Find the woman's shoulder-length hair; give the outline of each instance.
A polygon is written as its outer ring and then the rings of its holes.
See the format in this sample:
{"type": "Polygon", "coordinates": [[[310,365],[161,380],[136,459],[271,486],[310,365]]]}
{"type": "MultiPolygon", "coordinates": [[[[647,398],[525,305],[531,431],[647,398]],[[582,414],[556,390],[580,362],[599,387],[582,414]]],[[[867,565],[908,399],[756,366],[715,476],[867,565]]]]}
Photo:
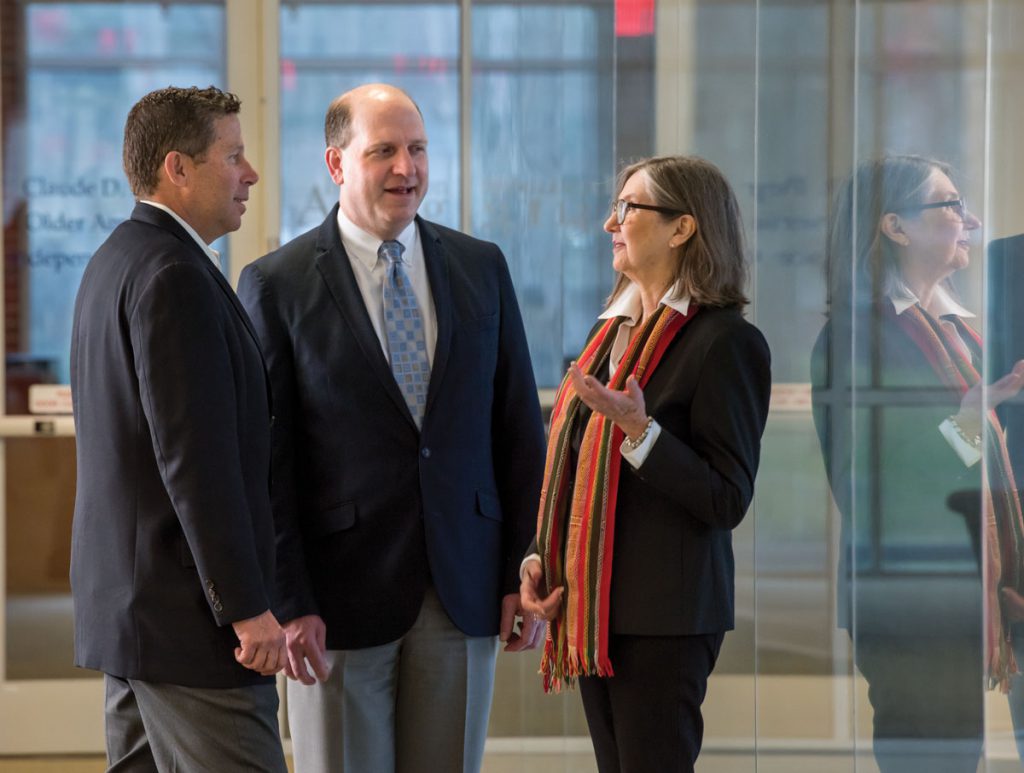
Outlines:
{"type": "MultiPolygon", "coordinates": [[[[706,160],[695,156],[663,156],[645,159],[626,166],[617,176],[616,197],[629,178],[638,172],[646,172],[647,190],[655,205],[692,215],[696,226],[693,236],[677,249],[674,274],[674,286],[678,297],[687,296],[700,306],[741,307],[750,302],[744,292],[748,274],[740,209],[732,188],[718,167],[706,160]]],[[[630,282],[620,273],[609,299],[610,304],[630,282]]],[[[669,219],[673,215],[660,215],[669,219]]]]}

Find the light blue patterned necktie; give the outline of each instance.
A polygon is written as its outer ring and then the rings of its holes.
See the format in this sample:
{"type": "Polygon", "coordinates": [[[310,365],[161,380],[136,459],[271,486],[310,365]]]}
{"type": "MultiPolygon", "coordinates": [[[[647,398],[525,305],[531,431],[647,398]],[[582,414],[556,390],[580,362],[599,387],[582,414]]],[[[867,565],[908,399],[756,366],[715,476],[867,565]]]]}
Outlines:
{"type": "Polygon", "coordinates": [[[377,255],[387,261],[387,272],[383,289],[384,320],[391,367],[395,379],[405,399],[417,427],[421,427],[425,410],[430,373],[430,369],[422,317],[414,292],[402,267],[402,254],[405,248],[399,241],[390,240],[382,242],[377,255]]]}

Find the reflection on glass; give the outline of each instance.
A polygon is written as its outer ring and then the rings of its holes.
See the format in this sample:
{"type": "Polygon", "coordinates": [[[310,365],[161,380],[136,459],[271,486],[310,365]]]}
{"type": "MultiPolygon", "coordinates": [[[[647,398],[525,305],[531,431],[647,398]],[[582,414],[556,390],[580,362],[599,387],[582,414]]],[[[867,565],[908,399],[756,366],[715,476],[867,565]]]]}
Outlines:
{"type": "Polygon", "coordinates": [[[458,229],[460,208],[459,101],[459,8],[454,2],[392,5],[310,2],[281,4],[281,243],[319,225],[337,202],[337,192],[329,177],[324,162],[324,119],[327,106],[335,96],[363,83],[387,82],[406,90],[420,106],[430,141],[430,184],[419,214],[426,218],[458,229]],[[387,34],[367,34],[367,30],[387,30],[387,34]]]}
{"type": "Polygon", "coordinates": [[[961,197],[948,165],[917,156],[890,156],[862,163],[840,190],[830,244],[831,308],[813,355],[815,420],[834,498],[844,518],[838,583],[839,622],[852,636],[856,665],[868,683],[874,718],[874,755],[882,773],[975,771],[982,751],[984,683],[1005,688],[1015,667],[1009,636],[1013,622],[1024,617],[1021,570],[1021,510],[1008,459],[1001,422],[991,409],[1020,390],[1024,372],[999,380],[982,394],[981,341],[973,314],[962,306],[950,277],[969,265],[972,235],[981,225],[974,215],[948,203],[961,197]]]}
{"type": "Polygon", "coordinates": [[[612,110],[612,6],[600,3],[540,5],[480,4],[473,16],[474,68],[472,107],[472,232],[500,244],[508,257],[527,331],[536,379],[540,387],[554,387],[561,381],[567,361],[579,352],[610,283],[610,240],[592,226],[605,218],[611,194],[612,110]]]}
{"type": "Polygon", "coordinates": [[[7,376],[6,413],[28,413],[27,388],[32,383],[67,383],[71,309],[85,263],[114,226],[130,213],[133,200],[121,169],[121,136],[127,110],[142,93],[167,84],[202,85],[223,81],[223,9],[220,1],[173,6],[165,3],[64,3],[3,1],[0,5],[3,60],[3,210],[6,302],[5,341],[7,376]]]}
{"type": "Polygon", "coordinates": [[[70,533],[75,487],[75,444],[72,438],[19,438],[3,440],[4,468],[1,472],[6,476],[6,636],[6,679],[27,679],[93,677],[95,673],[73,668],[71,600],[68,578],[70,555],[70,533]]]}
{"type": "MultiPolygon", "coordinates": [[[[72,306],[84,266],[97,246],[131,211],[133,200],[121,168],[122,129],[128,109],[143,93],[168,84],[205,85],[223,81],[224,10],[222,1],[168,4],[153,2],[123,3],[25,2],[0,0],[3,90],[2,117],[6,394],[6,414],[28,413],[28,388],[35,383],[67,383],[72,306]]],[[[90,677],[96,674],[73,668],[70,594],[67,580],[74,490],[74,440],[66,438],[4,439],[6,457],[6,674],[8,679],[90,677]]]]}

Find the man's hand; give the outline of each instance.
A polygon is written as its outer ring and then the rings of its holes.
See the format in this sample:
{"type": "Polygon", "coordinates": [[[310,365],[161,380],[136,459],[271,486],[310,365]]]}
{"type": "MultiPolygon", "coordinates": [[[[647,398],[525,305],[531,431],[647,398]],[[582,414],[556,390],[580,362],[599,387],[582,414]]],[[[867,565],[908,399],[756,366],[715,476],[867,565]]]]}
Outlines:
{"type": "Polygon", "coordinates": [[[238,663],[265,676],[274,675],[286,665],[285,634],[270,609],[258,616],[231,623],[239,642],[239,646],[235,648],[235,658],[238,663]]]}
{"type": "Polygon", "coordinates": [[[564,591],[562,587],[557,588],[544,598],[539,595],[544,582],[543,571],[540,561],[535,558],[526,562],[522,575],[520,594],[523,609],[528,613],[540,619],[547,620],[553,620],[558,613],[564,591]]]}
{"type": "Polygon", "coordinates": [[[502,600],[501,618],[499,638],[505,644],[504,651],[509,652],[517,652],[536,648],[543,637],[545,630],[545,623],[534,615],[524,611],[521,602],[520,594],[506,594],[502,600]],[[515,620],[517,616],[522,618],[520,630],[516,631],[515,626],[515,620]]]}
{"type": "Polygon", "coordinates": [[[319,615],[306,615],[289,621],[283,626],[287,642],[287,662],[284,668],[286,676],[307,685],[313,685],[316,681],[325,682],[331,673],[326,658],[326,625],[319,615]],[[312,675],[307,667],[307,660],[312,669],[312,675]]]}

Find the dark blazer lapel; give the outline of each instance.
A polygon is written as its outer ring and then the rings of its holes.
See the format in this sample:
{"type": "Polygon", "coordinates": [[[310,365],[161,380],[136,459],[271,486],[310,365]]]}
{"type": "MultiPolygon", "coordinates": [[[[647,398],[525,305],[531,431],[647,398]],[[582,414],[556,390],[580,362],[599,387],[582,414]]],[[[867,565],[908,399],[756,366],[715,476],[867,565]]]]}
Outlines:
{"type": "Polygon", "coordinates": [[[245,309],[218,266],[214,264],[193,237],[171,216],[161,209],[138,202],[130,218],[165,229],[175,235],[213,278],[229,301],[239,319],[249,334],[260,357],[267,389],[268,403],[272,411],[272,397],[268,370],[260,341],[245,309]]]}
{"type": "Polygon", "coordinates": [[[425,413],[429,413],[440,387],[450,352],[452,331],[452,301],[448,257],[437,230],[429,223],[417,217],[429,284],[434,305],[437,325],[437,337],[430,377],[425,413]]]}
{"type": "Polygon", "coordinates": [[[335,205],[317,233],[316,252],[316,266],[335,304],[352,332],[372,371],[377,377],[395,404],[411,424],[415,425],[404,398],[399,389],[372,324],[341,239],[337,224],[337,205],[335,205]]]}

